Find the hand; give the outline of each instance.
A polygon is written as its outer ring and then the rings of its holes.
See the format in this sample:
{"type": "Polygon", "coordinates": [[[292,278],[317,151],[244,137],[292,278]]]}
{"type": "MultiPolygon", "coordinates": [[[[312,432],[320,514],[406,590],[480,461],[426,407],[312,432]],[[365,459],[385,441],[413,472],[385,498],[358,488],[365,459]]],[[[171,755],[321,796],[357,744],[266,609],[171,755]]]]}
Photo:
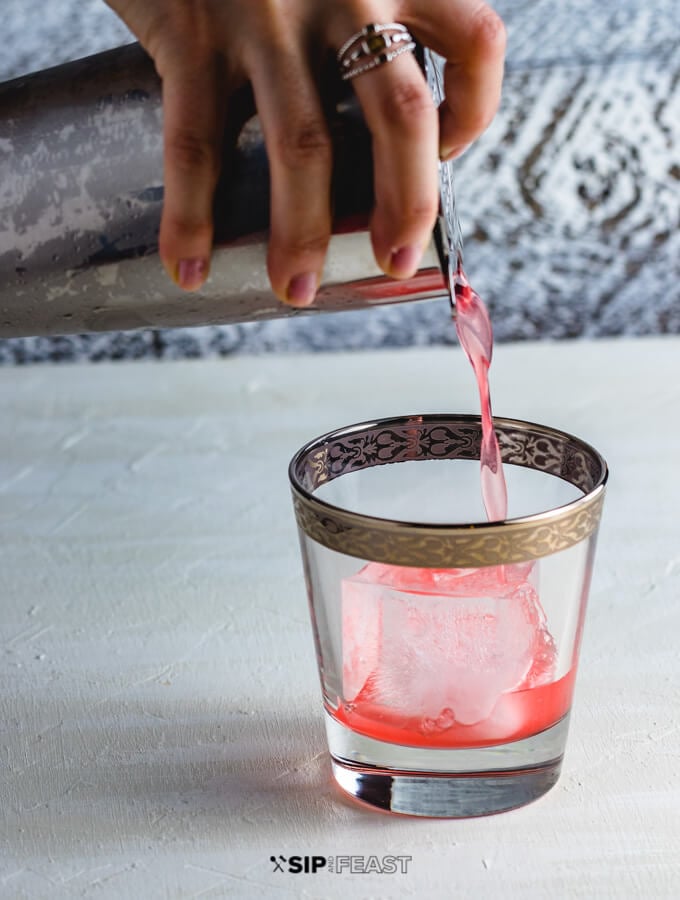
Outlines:
{"type": "Polygon", "coordinates": [[[152,57],[163,83],[165,199],[160,232],[160,256],[175,281],[188,291],[200,287],[207,276],[212,243],[212,200],[219,173],[222,137],[231,93],[247,81],[251,81],[268,152],[271,177],[271,222],[267,264],[272,287],[279,299],[300,307],[312,302],[319,282],[331,228],[330,193],[331,160],[330,141],[317,88],[317,75],[323,55],[340,47],[367,23],[403,22],[418,41],[446,58],[445,78],[446,100],[437,114],[422,72],[411,52],[357,77],[352,82],[373,138],[376,205],[370,227],[375,258],[385,273],[397,278],[412,277],[429,240],[438,208],[437,159],[455,157],[487,127],[499,104],[505,44],[504,26],[498,16],[482,0],[107,0],[152,57]]]}

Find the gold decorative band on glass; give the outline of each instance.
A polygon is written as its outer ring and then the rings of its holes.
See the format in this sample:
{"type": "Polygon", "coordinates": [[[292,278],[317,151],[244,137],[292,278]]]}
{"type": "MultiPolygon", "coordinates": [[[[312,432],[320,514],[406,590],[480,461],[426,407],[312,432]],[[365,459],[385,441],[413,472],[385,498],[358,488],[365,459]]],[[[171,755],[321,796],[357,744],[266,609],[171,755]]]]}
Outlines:
{"type": "Polygon", "coordinates": [[[337,53],[337,59],[343,80],[349,80],[391,61],[404,53],[415,49],[416,44],[407,28],[401,23],[368,24],[359,32],[355,34],[346,41],[337,53]]]}
{"type": "Polygon", "coordinates": [[[515,563],[547,556],[580,543],[598,529],[608,472],[605,461],[592,446],[565,432],[520,420],[493,418],[503,463],[537,470],[564,480],[579,489],[583,496],[556,508],[500,522],[456,523],[421,523],[386,519],[345,510],[313,495],[320,486],[344,474],[376,466],[426,460],[480,460],[481,418],[470,415],[427,414],[367,422],[330,432],[301,448],[290,463],[289,474],[297,523],[302,532],[319,544],[347,555],[395,565],[446,568],[462,568],[515,563]]]}

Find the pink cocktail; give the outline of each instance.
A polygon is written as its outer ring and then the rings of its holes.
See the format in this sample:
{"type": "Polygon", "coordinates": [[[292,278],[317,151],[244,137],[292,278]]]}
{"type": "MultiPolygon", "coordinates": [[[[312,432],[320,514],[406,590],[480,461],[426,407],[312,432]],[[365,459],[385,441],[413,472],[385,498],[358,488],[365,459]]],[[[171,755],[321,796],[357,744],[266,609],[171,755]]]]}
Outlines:
{"type": "Polygon", "coordinates": [[[488,814],[521,805],[543,795],[557,781],[564,752],[595,543],[607,474],[605,463],[592,447],[562,431],[512,419],[493,419],[515,517],[486,521],[480,504],[478,470],[484,439],[481,416],[422,414],[378,420],[345,427],[315,439],[296,453],[289,470],[303,557],[334,777],[343,790],[374,807],[414,815],[453,817],[488,814]]]}
{"type": "Polygon", "coordinates": [[[520,740],[542,732],[561,720],[570,710],[576,669],[572,668],[566,675],[554,682],[531,688],[520,688],[499,698],[492,715],[478,723],[467,725],[456,722],[454,713],[444,720],[448,727],[429,732],[423,728],[422,718],[418,715],[409,716],[396,713],[393,708],[359,698],[353,703],[342,703],[337,709],[328,711],[337,721],[358,733],[375,740],[417,747],[436,748],[467,748],[491,746],[520,740]]]}
{"type": "Polygon", "coordinates": [[[336,719],[368,737],[413,746],[458,748],[490,745],[518,740],[553,726],[569,711],[573,684],[573,667],[557,675],[557,653],[537,591],[537,566],[536,562],[469,569],[440,570],[370,563],[342,583],[342,697],[330,712],[336,719]]]}

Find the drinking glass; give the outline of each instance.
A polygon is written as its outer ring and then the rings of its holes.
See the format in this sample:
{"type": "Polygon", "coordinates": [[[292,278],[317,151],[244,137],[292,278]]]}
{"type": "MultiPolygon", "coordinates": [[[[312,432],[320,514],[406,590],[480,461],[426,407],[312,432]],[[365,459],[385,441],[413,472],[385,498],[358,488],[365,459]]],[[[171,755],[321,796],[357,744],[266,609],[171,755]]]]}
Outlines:
{"type": "Polygon", "coordinates": [[[484,815],[518,807],[543,795],[557,782],[563,758],[596,541],[607,477],[607,464],[596,450],[576,437],[549,427],[511,419],[494,418],[508,485],[509,513],[504,521],[486,522],[481,501],[479,471],[481,423],[477,416],[429,414],[377,420],[342,428],[311,441],[294,455],[289,471],[309,601],[333,773],[341,789],[376,809],[419,816],[456,817],[484,815]]]}

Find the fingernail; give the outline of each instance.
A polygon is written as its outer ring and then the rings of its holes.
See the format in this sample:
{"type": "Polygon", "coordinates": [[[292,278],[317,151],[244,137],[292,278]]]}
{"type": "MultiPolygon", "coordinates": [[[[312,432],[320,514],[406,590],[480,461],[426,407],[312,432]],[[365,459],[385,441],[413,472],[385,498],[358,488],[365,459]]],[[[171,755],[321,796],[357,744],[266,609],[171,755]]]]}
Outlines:
{"type": "Polygon", "coordinates": [[[200,287],[206,279],[208,266],[206,260],[193,258],[194,259],[181,259],[177,265],[177,275],[176,279],[179,286],[186,290],[194,290],[200,287]]]}
{"type": "Polygon", "coordinates": [[[312,303],[315,297],[317,288],[317,275],[314,273],[303,273],[293,277],[289,283],[286,295],[287,301],[293,305],[306,306],[312,303]]]}
{"type": "Polygon", "coordinates": [[[470,144],[465,144],[463,145],[457,145],[453,147],[444,147],[440,149],[440,160],[443,162],[447,162],[460,156],[469,148],[470,144]]]}
{"type": "Polygon", "coordinates": [[[407,277],[412,276],[418,265],[421,255],[421,249],[414,246],[405,246],[392,251],[390,262],[390,274],[395,277],[407,277]]]}

